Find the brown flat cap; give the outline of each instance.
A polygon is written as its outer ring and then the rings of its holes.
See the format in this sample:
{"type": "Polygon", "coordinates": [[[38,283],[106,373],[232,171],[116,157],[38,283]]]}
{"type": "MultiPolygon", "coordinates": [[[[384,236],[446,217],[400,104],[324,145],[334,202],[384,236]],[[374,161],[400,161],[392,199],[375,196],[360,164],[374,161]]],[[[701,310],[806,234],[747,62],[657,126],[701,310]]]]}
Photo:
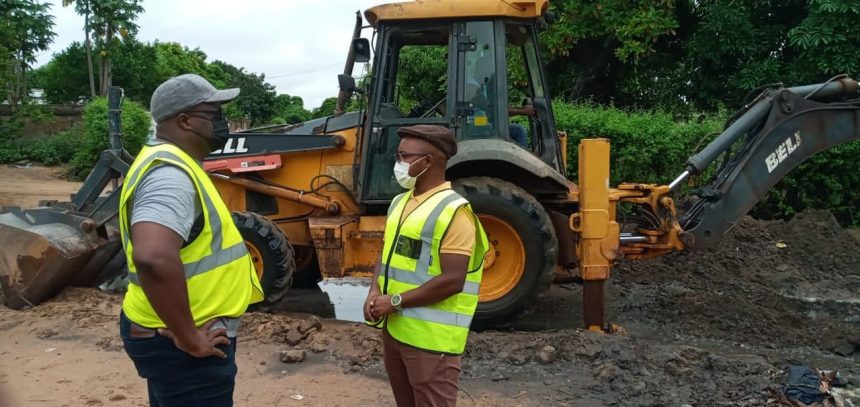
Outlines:
{"type": "Polygon", "coordinates": [[[400,138],[409,137],[420,139],[427,142],[435,147],[449,158],[453,157],[457,152],[457,143],[454,134],[452,130],[443,126],[437,125],[413,125],[415,126],[402,127],[397,130],[397,133],[400,138]]]}

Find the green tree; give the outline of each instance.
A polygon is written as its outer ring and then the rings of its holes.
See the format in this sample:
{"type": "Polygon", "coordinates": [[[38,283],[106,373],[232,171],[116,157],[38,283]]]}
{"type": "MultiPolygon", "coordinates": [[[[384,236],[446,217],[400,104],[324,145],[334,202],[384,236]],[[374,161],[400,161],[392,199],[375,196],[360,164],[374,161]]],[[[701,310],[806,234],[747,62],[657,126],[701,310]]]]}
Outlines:
{"type": "Polygon", "coordinates": [[[274,86],[265,81],[265,75],[246,72],[243,68],[239,68],[221,61],[214,61],[209,66],[209,79],[218,87],[237,87],[241,89],[239,97],[227,106],[226,114],[231,118],[245,117],[251,119],[251,125],[255,126],[267,123],[274,117],[275,112],[276,94],[274,86]]]}
{"type": "MultiPolygon", "coordinates": [[[[197,49],[193,50],[176,43],[142,43],[133,38],[129,38],[114,49],[112,66],[113,76],[112,82],[124,88],[126,98],[139,102],[147,106],[152,93],[159,84],[171,77],[186,73],[196,73],[208,78],[219,87],[230,79],[219,69],[213,69],[215,74],[210,73],[210,66],[207,62],[205,53],[197,49]]],[[[76,42],[55,55],[50,62],[34,71],[34,85],[44,89],[48,100],[53,103],[75,103],[90,98],[87,89],[88,80],[87,75],[85,46],[76,42]]]]}
{"type": "Polygon", "coordinates": [[[139,26],[134,22],[142,11],[141,0],[89,0],[89,9],[92,13],[89,24],[96,46],[98,58],[99,91],[101,95],[106,95],[112,79],[112,57],[120,42],[136,35],[139,26]]]}
{"type": "Polygon", "coordinates": [[[331,116],[333,115],[337,104],[337,97],[331,97],[323,100],[323,101],[319,107],[313,109],[312,113],[311,118],[319,118],[331,116]]]}
{"type": "MultiPolygon", "coordinates": [[[[816,72],[831,75],[842,73],[860,74],[860,24],[860,3],[854,0],[810,0],[806,17],[789,31],[789,43],[793,49],[797,51],[797,61],[793,61],[792,71],[798,74],[816,72]]],[[[815,79],[815,74],[802,78],[807,81],[815,79]]]]}
{"type": "Polygon", "coordinates": [[[116,48],[115,58],[112,58],[112,83],[122,87],[127,98],[138,102],[148,107],[150,98],[152,93],[158,85],[169,77],[161,74],[157,68],[160,62],[157,53],[157,49],[149,43],[142,43],[133,38],[129,38],[116,48]]]}
{"type": "Polygon", "coordinates": [[[86,55],[87,76],[88,78],[90,94],[90,98],[95,98],[96,96],[95,81],[93,69],[92,48],[90,29],[90,17],[92,13],[90,6],[90,0],[62,0],[63,8],[73,4],[75,5],[75,11],[80,15],[84,15],[84,29],[85,37],[84,44],[86,55]]]}
{"type": "Polygon", "coordinates": [[[200,48],[191,49],[178,43],[172,42],[156,42],[152,44],[156,52],[156,58],[157,64],[155,74],[160,78],[166,79],[175,76],[188,73],[194,73],[206,77],[210,77],[210,67],[207,61],[207,55],[200,48]]]}
{"type": "Polygon", "coordinates": [[[401,109],[405,111],[417,104],[424,102],[434,103],[446,96],[447,66],[447,46],[408,46],[401,49],[398,68],[397,88],[401,109]]]}
{"type": "Polygon", "coordinates": [[[46,101],[53,104],[77,103],[89,95],[88,80],[88,73],[85,61],[87,56],[85,48],[80,42],[73,42],[69,47],[55,54],[48,63],[32,71],[32,86],[44,89],[46,101]]]}
{"type": "Polygon", "coordinates": [[[664,109],[686,115],[702,110],[714,111],[721,105],[737,106],[748,92],[763,84],[775,82],[794,84],[822,81],[837,73],[856,73],[860,66],[860,26],[856,22],[860,16],[860,5],[854,0],[822,0],[777,2],[754,0],[671,1],[665,0],[611,1],[595,2],[582,0],[551,3],[559,20],[541,34],[548,76],[553,94],[566,100],[590,100],[601,104],[664,109]]]}
{"type": "Polygon", "coordinates": [[[9,44],[13,44],[13,32],[11,22],[5,18],[0,20],[0,101],[6,100],[9,90],[8,84],[12,82],[13,77],[12,72],[14,64],[14,59],[12,51],[9,44]]]}
{"type": "Polygon", "coordinates": [[[275,111],[275,118],[279,120],[281,123],[292,124],[301,123],[311,119],[311,112],[304,109],[304,103],[302,98],[297,96],[291,96],[287,94],[281,94],[276,96],[274,109],[275,111]]]}
{"type": "Polygon", "coordinates": [[[28,73],[32,65],[36,60],[36,54],[48,48],[55,35],[53,31],[54,17],[49,14],[50,5],[29,0],[5,0],[0,3],[0,18],[3,22],[2,34],[4,38],[3,46],[6,50],[5,62],[1,61],[8,68],[4,84],[9,102],[14,105],[20,102],[26,102],[29,92],[28,81],[28,73]]]}

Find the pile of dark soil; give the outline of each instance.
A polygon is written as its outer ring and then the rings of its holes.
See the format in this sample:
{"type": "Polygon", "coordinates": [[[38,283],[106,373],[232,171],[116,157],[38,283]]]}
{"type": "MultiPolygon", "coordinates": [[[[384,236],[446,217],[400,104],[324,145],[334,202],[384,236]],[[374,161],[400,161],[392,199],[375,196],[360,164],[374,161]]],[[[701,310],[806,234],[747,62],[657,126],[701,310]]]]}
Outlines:
{"type": "Polygon", "coordinates": [[[857,352],[855,344],[860,337],[860,241],[846,233],[827,211],[808,211],[798,215],[788,222],[744,219],[715,247],[706,251],[674,254],[653,260],[623,263],[614,273],[611,306],[619,321],[656,326],[667,336],[680,335],[731,341],[740,344],[768,347],[812,347],[848,356],[857,352]]]}

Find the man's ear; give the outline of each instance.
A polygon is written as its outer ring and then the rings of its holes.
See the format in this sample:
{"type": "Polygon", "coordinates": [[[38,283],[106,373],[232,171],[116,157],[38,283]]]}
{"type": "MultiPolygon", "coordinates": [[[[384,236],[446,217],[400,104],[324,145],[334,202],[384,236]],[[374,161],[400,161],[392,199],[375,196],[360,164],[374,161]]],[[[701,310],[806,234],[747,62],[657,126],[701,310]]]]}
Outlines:
{"type": "Polygon", "coordinates": [[[438,157],[434,154],[428,154],[427,158],[425,159],[426,163],[426,168],[432,168],[435,164],[438,159],[438,157]]]}
{"type": "Polygon", "coordinates": [[[190,116],[184,113],[180,113],[173,119],[176,120],[176,125],[182,130],[186,131],[190,131],[191,130],[191,126],[189,120],[190,116]]]}

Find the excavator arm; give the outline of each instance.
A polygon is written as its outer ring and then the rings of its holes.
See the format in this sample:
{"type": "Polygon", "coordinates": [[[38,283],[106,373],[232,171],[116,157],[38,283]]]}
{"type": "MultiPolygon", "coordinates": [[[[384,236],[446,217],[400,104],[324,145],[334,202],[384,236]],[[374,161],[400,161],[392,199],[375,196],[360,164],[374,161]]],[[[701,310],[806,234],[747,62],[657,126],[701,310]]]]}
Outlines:
{"type": "Polygon", "coordinates": [[[679,220],[685,234],[684,243],[687,249],[699,249],[711,246],[726,233],[787,174],[815,154],[846,142],[860,138],[860,100],[845,100],[857,95],[858,83],[848,77],[825,84],[767,91],[723,133],[701,152],[691,157],[687,163],[687,174],[700,174],[720,156],[725,156],[722,165],[708,183],[696,192],[696,201],[679,220]]]}
{"type": "Polygon", "coordinates": [[[858,81],[842,77],[821,84],[766,90],[748,104],[710,144],[687,160],[685,171],[668,185],[640,184],[623,184],[609,190],[610,202],[631,202],[642,215],[634,231],[619,236],[620,251],[633,259],[654,257],[674,251],[704,249],[714,244],[760,201],[787,174],[815,154],[846,142],[860,138],[860,101],[858,97],[858,81]],[[688,195],[679,198],[678,188],[691,176],[707,176],[707,181],[688,195]],[[683,210],[676,210],[675,199],[684,201],[683,210]]]}
{"type": "Polygon", "coordinates": [[[711,246],[724,235],[787,174],[814,154],[860,137],[860,102],[857,98],[858,82],[846,77],[838,77],[823,84],[766,90],[745,107],[710,144],[687,160],[686,170],[669,185],[625,183],[609,189],[609,142],[604,139],[586,139],[581,142],[577,198],[580,207],[570,218],[570,227],[578,236],[577,247],[580,275],[584,283],[583,296],[584,323],[589,330],[604,331],[604,308],[603,283],[609,276],[612,263],[622,256],[631,259],[651,258],[678,251],[701,249],[711,246]],[[679,187],[691,176],[710,174],[708,181],[689,196],[680,198],[686,203],[682,214],[675,205],[679,187]],[[619,224],[618,203],[632,204],[638,219],[635,225],[619,224]],[[718,163],[712,173],[708,168],[718,163]]]}

